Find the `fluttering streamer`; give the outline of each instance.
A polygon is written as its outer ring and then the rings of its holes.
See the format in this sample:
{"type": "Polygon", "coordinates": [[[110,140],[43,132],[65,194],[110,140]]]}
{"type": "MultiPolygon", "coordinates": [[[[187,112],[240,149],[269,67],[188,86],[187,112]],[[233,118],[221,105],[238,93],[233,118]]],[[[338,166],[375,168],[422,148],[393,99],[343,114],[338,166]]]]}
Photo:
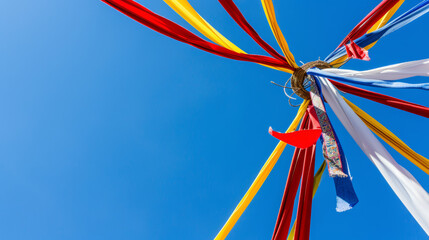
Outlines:
{"type": "MultiPolygon", "coordinates": [[[[339,212],[343,212],[352,209],[359,201],[354,189],[349,171],[348,164],[345,155],[343,151],[338,137],[335,132],[335,131],[331,126],[331,130],[330,136],[333,140],[337,146],[333,151],[337,153],[339,158],[337,161],[339,161],[341,165],[341,174],[334,174],[330,172],[330,176],[333,178],[336,192],[336,197],[337,203],[336,210],[339,212]]],[[[322,97],[320,87],[316,81],[311,87],[311,97],[318,96],[317,100],[312,102],[320,106],[319,109],[325,111],[323,95],[322,97]]],[[[323,155],[325,157],[328,168],[333,168],[337,167],[327,158],[327,154],[324,150],[323,155]]],[[[320,122],[324,123],[320,125],[332,126],[332,125],[327,115],[326,115],[325,119],[320,122]]],[[[322,146],[325,146],[324,138],[321,138],[322,146]]]]}
{"type": "Polygon", "coordinates": [[[390,65],[369,70],[361,71],[333,68],[323,69],[323,71],[335,74],[340,76],[347,77],[368,79],[385,80],[396,80],[408,78],[418,76],[429,77],[429,59],[422,59],[424,60],[419,60],[390,65]]]}
{"type": "Polygon", "coordinates": [[[418,104],[413,103],[386,95],[367,90],[352,86],[342,83],[331,80],[329,81],[334,85],[340,90],[344,92],[349,93],[361,97],[389,106],[419,115],[424,117],[429,118],[429,108],[418,104]]]}
{"type": "Polygon", "coordinates": [[[342,98],[333,85],[326,78],[320,77],[315,78],[320,82],[323,95],[335,114],[355,141],[366,155],[374,164],[386,180],[395,193],[425,231],[429,236],[429,210],[429,195],[412,175],[404,168],[397,163],[383,146],[342,98]]]}
{"type": "Polygon", "coordinates": [[[379,80],[373,79],[368,79],[351,77],[347,77],[339,75],[329,72],[318,69],[311,69],[307,71],[308,75],[328,78],[334,80],[342,82],[355,84],[376,87],[391,88],[414,89],[429,90],[429,83],[410,83],[394,81],[379,80]]]}
{"type": "MultiPolygon", "coordinates": [[[[384,26],[377,30],[366,34],[359,38],[355,40],[355,43],[362,48],[371,44],[377,41],[381,38],[386,36],[391,33],[401,28],[411,22],[417,19],[429,11],[429,0],[425,0],[420,3],[414,7],[397,18],[388,23],[384,26]]],[[[336,59],[341,57],[341,56],[345,55],[346,51],[344,45],[343,47],[338,48],[328,56],[325,60],[327,62],[332,62],[336,59]]]]}
{"type": "Polygon", "coordinates": [[[412,175],[404,168],[396,162],[372,132],[427,174],[429,174],[429,160],[416,152],[380,123],[341,95],[338,90],[428,118],[429,108],[418,104],[346,84],[350,83],[365,86],[404,89],[418,89],[429,90],[429,83],[409,82],[411,77],[421,76],[425,77],[429,76],[429,59],[406,62],[363,71],[358,71],[347,69],[337,69],[352,59],[370,60],[368,51],[383,37],[403,27],[429,12],[429,0],[423,1],[393,20],[389,21],[405,0],[383,0],[349,32],[334,51],[326,57],[324,62],[319,60],[298,66],[278,23],[272,0],[261,0],[262,7],[271,30],[282,51],[283,56],[265,41],[261,37],[250,24],[232,0],[218,0],[235,22],[261,47],[271,56],[248,54],[225,37],[204,19],[191,5],[187,0],[163,0],[177,13],[208,40],[203,39],[181,26],[151,11],[133,0],[101,0],[109,5],[138,22],[164,35],[210,53],[227,58],[255,63],[291,74],[291,88],[286,83],[285,87],[304,99],[294,119],[285,133],[281,133],[268,129],[271,135],[280,140],[251,185],[226,222],[214,238],[216,240],[225,239],[259,190],[274,167],[287,144],[294,146],[295,150],[290,167],[272,238],[274,240],[308,240],[310,236],[310,222],[313,199],[321,181],[324,170],[328,168],[329,176],[333,178],[336,192],[336,211],[341,212],[352,209],[359,201],[353,186],[348,163],[340,142],[326,110],[328,105],[348,132],[382,175],[394,192],[425,232],[429,235],[429,195],[412,175]],[[319,138],[322,145],[322,163],[318,171],[314,174],[316,158],[316,145],[319,138]],[[295,221],[290,229],[295,205],[297,208],[295,221]],[[300,129],[295,131],[300,122],[300,129]],[[294,204],[297,197],[299,202],[294,204]]]}
{"type": "Polygon", "coordinates": [[[102,0],[118,10],[142,24],[160,33],[205,51],[224,57],[237,60],[253,62],[272,66],[293,69],[293,68],[289,66],[283,61],[269,57],[258,55],[254,55],[235,52],[223,47],[204,40],[173,22],[154,13],[153,12],[132,0],[102,0]]]}

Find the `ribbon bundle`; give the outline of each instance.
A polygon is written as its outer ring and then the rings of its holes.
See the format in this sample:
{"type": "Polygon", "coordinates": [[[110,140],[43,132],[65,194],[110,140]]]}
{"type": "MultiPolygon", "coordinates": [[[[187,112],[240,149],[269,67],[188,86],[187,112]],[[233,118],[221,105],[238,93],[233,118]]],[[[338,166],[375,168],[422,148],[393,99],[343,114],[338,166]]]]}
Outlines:
{"type": "Polygon", "coordinates": [[[268,23],[284,55],[279,53],[258,35],[232,0],[218,0],[231,17],[269,56],[256,55],[246,53],[222,35],[196,12],[187,0],[164,0],[168,5],[210,41],[201,38],[175,23],[158,15],[132,0],[101,0],[142,24],[162,34],[200,49],[226,58],[257,63],[278,70],[300,76],[301,80],[292,84],[292,90],[300,96],[305,96],[296,116],[285,134],[269,129],[269,133],[280,141],[246,193],[215,238],[219,240],[224,240],[260,188],[273,168],[288,143],[296,148],[292,160],[272,240],[288,239],[303,240],[309,239],[312,199],[319,185],[323,173],[327,165],[329,175],[333,178],[337,196],[337,211],[342,212],[350,209],[359,202],[353,187],[346,158],[338,138],[326,112],[326,102],[362,150],[378,169],[398,197],[429,236],[429,195],[409,172],[397,163],[373,134],[374,133],[422,170],[429,174],[429,160],[415,152],[391,132],[362,110],[339,94],[339,90],[412,113],[429,118],[429,108],[427,107],[349,85],[345,83],[388,88],[409,88],[429,90],[429,83],[416,83],[399,82],[395,80],[418,76],[429,76],[429,59],[402,63],[365,71],[338,69],[351,58],[369,60],[368,50],[381,38],[417,19],[429,11],[429,0],[425,0],[393,20],[389,21],[405,0],[384,0],[356,25],[333,52],[325,60],[324,67],[320,69],[317,64],[303,65],[309,68],[297,65],[277,22],[272,0],[261,0],[268,23]],[[314,174],[317,139],[321,140],[324,160],[318,171],[314,174]],[[296,195],[300,186],[295,224],[290,228],[296,195]],[[304,80],[309,84],[310,92],[307,92],[304,80]],[[299,130],[295,131],[301,122],[299,130]]]}

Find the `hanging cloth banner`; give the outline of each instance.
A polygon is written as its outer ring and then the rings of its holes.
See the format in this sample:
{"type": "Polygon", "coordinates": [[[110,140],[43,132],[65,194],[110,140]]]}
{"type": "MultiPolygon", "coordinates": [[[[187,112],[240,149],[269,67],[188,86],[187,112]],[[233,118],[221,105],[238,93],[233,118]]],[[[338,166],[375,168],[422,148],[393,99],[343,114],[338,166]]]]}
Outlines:
{"type": "Polygon", "coordinates": [[[313,68],[308,70],[307,73],[308,75],[315,76],[323,77],[343,82],[369,86],[376,87],[390,88],[411,89],[416,89],[429,90],[429,83],[417,83],[415,84],[402,82],[368,79],[348,77],[337,75],[333,73],[313,68]]]}
{"type": "Polygon", "coordinates": [[[389,106],[409,112],[415,114],[428,118],[429,118],[429,108],[421,105],[409,102],[396,98],[386,95],[367,90],[352,86],[331,80],[329,81],[334,85],[340,90],[344,92],[349,93],[361,97],[383,104],[389,106]]]}
{"type": "Polygon", "coordinates": [[[316,81],[312,79],[314,83],[311,87],[310,94],[318,117],[324,131],[322,141],[323,145],[323,155],[330,171],[330,176],[333,177],[336,191],[336,210],[339,212],[343,212],[349,210],[355,206],[359,201],[353,187],[350,174],[349,176],[348,164],[344,153],[342,149],[338,138],[334,130],[326,113],[323,98],[320,93],[320,91],[316,81]]]}
{"type": "MultiPolygon", "coordinates": [[[[354,41],[358,46],[362,48],[371,44],[377,41],[381,38],[395,31],[413,21],[425,14],[429,11],[429,0],[425,0],[420,3],[408,11],[397,18],[388,23],[383,27],[375,31],[366,34],[359,38],[354,41]]],[[[325,60],[325,61],[330,63],[346,54],[345,46],[341,46],[343,47],[338,48],[331,53],[325,60]]]]}
{"type": "MultiPolygon", "coordinates": [[[[186,21],[202,34],[209,39],[215,43],[237,53],[247,54],[247,53],[235,45],[220,33],[204,19],[203,19],[189,3],[187,0],[163,0],[176,12],[186,21]]],[[[277,67],[261,64],[266,67],[290,73],[294,73],[292,69],[277,67]]]]}
{"type": "Polygon", "coordinates": [[[329,72],[338,75],[346,77],[359,78],[369,79],[386,80],[396,80],[418,76],[422,76],[429,77],[429,59],[424,59],[422,60],[412,61],[396,64],[386,66],[369,70],[361,71],[350,70],[344,69],[331,68],[323,69],[323,71],[329,72]]]}
{"type": "Polygon", "coordinates": [[[232,59],[252,62],[278,67],[288,68],[292,70],[294,69],[283,61],[269,57],[257,55],[238,53],[221,46],[206,41],[177,24],[152,12],[136,2],[131,0],[101,0],[142,24],[162,34],[200,49],[220,56],[232,59]]]}
{"type": "Polygon", "coordinates": [[[371,132],[360,119],[346,103],[332,84],[326,78],[320,77],[315,78],[320,82],[321,89],[324,97],[346,129],[367,156],[375,165],[399,198],[405,206],[429,236],[429,210],[429,195],[412,175],[395,161],[384,147],[371,132]]]}

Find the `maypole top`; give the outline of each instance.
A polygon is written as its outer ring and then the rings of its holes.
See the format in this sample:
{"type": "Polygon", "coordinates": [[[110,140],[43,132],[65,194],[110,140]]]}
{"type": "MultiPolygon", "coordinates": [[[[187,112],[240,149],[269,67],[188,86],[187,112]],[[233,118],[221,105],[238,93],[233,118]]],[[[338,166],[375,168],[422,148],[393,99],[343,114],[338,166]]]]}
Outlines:
{"type": "Polygon", "coordinates": [[[306,87],[304,83],[305,80],[307,75],[306,71],[311,68],[316,67],[320,69],[332,68],[330,64],[321,60],[317,60],[315,61],[309,62],[295,69],[295,70],[291,78],[291,86],[294,93],[300,97],[304,99],[310,99],[310,95],[308,91],[304,88],[306,87]]]}

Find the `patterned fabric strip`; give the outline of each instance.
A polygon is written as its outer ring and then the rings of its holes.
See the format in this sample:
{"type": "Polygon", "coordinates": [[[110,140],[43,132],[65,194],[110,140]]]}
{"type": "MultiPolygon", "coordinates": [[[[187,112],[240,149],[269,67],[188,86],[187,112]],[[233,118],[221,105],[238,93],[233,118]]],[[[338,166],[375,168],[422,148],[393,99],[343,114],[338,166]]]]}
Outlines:
{"type": "Polygon", "coordinates": [[[392,189],[412,215],[429,236],[429,195],[414,177],[403,167],[396,162],[383,145],[371,132],[365,124],[354,112],[342,98],[337,89],[325,78],[317,78],[322,90],[323,96],[331,108],[345,128],[367,156],[375,165],[392,189]]]}
{"type": "MultiPolygon", "coordinates": [[[[335,187],[336,195],[336,212],[343,212],[352,209],[359,201],[353,186],[346,157],[342,149],[340,141],[333,128],[332,129],[335,140],[338,146],[338,149],[340,154],[340,158],[342,165],[343,172],[349,176],[345,177],[333,177],[335,187]]],[[[316,80],[315,84],[320,95],[319,95],[322,101],[322,105],[324,102],[324,98],[322,93],[320,89],[320,86],[316,80]]],[[[331,124],[328,118],[329,125],[331,124]]],[[[323,146],[323,139],[321,139],[322,143],[323,146]]]]}
{"type": "Polygon", "coordinates": [[[322,131],[322,135],[324,142],[322,147],[323,149],[323,154],[328,166],[329,175],[332,177],[347,177],[347,174],[345,174],[343,168],[337,142],[336,142],[334,133],[328,117],[323,103],[318,90],[316,84],[312,84],[310,92],[311,99],[321,126],[322,131]]]}

